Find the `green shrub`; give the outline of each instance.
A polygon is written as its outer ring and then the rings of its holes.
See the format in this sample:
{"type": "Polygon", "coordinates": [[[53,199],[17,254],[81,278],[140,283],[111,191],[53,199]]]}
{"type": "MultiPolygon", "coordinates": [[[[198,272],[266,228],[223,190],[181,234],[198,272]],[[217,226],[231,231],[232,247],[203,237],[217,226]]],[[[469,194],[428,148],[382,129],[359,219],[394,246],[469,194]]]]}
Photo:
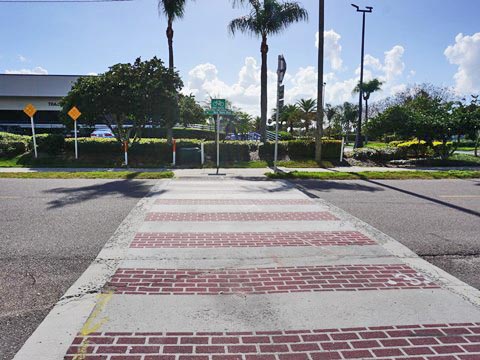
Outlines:
{"type": "MultiPolygon", "coordinates": [[[[245,161],[250,161],[250,152],[255,151],[258,145],[254,142],[250,141],[223,141],[219,143],[220,151],[220,162],[245,161]]],[[[216,160],[216,145],[214,141],[205,142],[205,152],[206,156],[212,160],[216,160]]]]}
{"type": "MultiPolygon", "coordinates": [[[[64,151],[65,145],[65,139],[63,135],[57,134],[40,134],[36,136],[37,150],[41,153],[46,153],[49,155],[56,155],[64,151]]],[[[33,149],[33,139],[31,146],[33,149]]]]}
{"type": "Polygon", "coordinates": [[[448,142],[444,143],[439,141],[434,141],[432,145],[433,152],[435,157],[441,157],[442,159],[446,159],[452,154],[454,150],[454,146],[453,142],[448,142]]]}
{"type": "MultiPolygon", "coordinates": [[[[267,142],[265,143],[260,145],[258,149],[259,151],[259,156],[261,160],[265,160],[269,161],[273,160],[274,156],[274,152],[275,142],[267,142]]],[[[287,151],[288,143],[287,141],[279,141],[278,144],[278,159],[285,159],[287,155],[287,151]]]]}
{"type": "Polygon", "coordinates": [[[427,144],[424,140],[413,139],[413,140],[405,142],[403,142],[397,145],[397,148],[401,149],[407,157],[424,157],[429,155],[429,148],[427,144]]]}
{"type": "Polygon", "coordinates": [[[379,162],[387,162],[393,160],[398,160],[404,158],[404,153],[401,149],[394,147],[389,147],[385,148],[366,148],[354,149],[353,156],[355,159],[363,161],[368,160],[379,162]]]}
{"type": "MultiPolygon", "coordinates": [[[[102,154],[120,154],[122,150],[121,144],[115,139],[95,138],[86,137],[84,138],[78,138],[78,142],[79,154],[95,155],[102,156],[102,154]]],[[[65,140],[65,148],[67,152],[74,153],[74,139],[70,138],[65,140]]]]}
{"type": "Polygon", "coordinates": [[[30,137],[2,132],[0,132],[0,157],[12,157],[23,154],[28,151],[29,145],[30,137]]]}
{"type": "Polygon", "coordinates": [[[280,139],[285,141],[290,140],[294,140],[295,138],[292,134],[286,131],[279,131],[279,137],[280,139]]]}
{"type": "MultiPolygon", "coordinates": [[[[290,141],[280,141],[278,151],[278,159],[285,159],[288,155],[288,158],[293,160],[314,159],[315,155],[315,140],[292,140],[290,141]]],[[[341,150],[341,141],[335,140],[322,139],[322,159],[332,159],[334,160],[339,159],[341,150]]],[[[274,155],[274,142],[267,142],[259,147],[259,155],[262,160],[272,160],[274,155]]]]}

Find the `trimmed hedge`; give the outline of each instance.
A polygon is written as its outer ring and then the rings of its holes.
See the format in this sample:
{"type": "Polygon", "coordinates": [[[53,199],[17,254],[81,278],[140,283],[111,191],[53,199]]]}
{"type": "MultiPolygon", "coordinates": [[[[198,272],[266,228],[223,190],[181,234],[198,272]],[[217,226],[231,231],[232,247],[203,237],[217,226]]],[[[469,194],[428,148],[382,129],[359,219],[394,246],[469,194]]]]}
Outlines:
{"type": "Polygon", "coordinates": [[[29,144],[30,138],[27,136],[18,135],[4,132],[0,132],[0,157],[12,157],[23,154],[29,150],[29,144]]]}
{"type": "MultiPolygon", "coordinates": [[[[293,140],[289,141],[279,141],[278,154],[279,159],[283,159],[287,157],[292,160],[314,159],[315,155],[315,140],[293,140]]],[[[337,140],[332,140],[322,139],[322,159],[328,160],[329,159],[335,160],[339,159],[341,150],[341,141],[337,140]]],[[[272,160],[274,152],[274,142],[268,142],[265,144],[259,146],[259,155],[262,160],[272,160]]]]}
{"type": "MultiPolygon", "coordinates": [[[[181,128],[173,128],[173,137],[179,139],[188,139],[211,140],[215,140],[215,131],[211,131],[195,129],[181,128]]],[[[167,130],[164,128],[145,128],[142,133],[142,138],[156,138],[167,139],[167,130]]],[[[220,133],[220,139],[224,139],[225,134],[220,133]]]]}

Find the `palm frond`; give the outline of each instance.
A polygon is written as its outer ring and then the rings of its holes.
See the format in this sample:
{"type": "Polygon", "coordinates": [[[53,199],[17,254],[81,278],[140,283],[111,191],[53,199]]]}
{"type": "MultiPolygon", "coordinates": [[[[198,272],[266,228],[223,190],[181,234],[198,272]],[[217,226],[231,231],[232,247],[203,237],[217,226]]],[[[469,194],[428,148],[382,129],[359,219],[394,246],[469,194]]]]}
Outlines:
{"type": "Polygon", "coordinates": [[[183,18],[185,11],[186,0],[158,0],[158,10],[160,14],[162,14],[169,19],[173,20],[183,18]]]}

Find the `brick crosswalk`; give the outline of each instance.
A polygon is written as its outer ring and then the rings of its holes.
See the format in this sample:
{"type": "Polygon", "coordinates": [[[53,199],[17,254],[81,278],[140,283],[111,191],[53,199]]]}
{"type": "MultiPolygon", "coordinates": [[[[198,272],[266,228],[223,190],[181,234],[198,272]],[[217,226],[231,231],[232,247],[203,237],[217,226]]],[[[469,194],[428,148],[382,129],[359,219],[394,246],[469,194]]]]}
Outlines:
{"type": "Polygon", "coordinates": [[[204,213],[200,212],[192,213],[180,213],[154,212],[148,213],[145,220],[148,221],[181,221],[185,222],[189,221],[193,222],[198,221],[210,222],[227,221],[329,221],[340,220],[330,213],[325,211],[319,211],[317,212],[257,212],[253,213],[249,212],[238,212],[224,213],[220,212],[216,213],[204,213]]]}
{"type": "Polygon", "coordinates": [[[203,269],[199,270],[143,269],[119,269],[110,281],[108,288],[114,289],[116,293],[123,294],[165,295],[169,294],[178,295],[189,295],[200,294],[204,295],[235,294],[265,294],[322,291],[348,291],[439,288],[433,281],[406,265],[370,265],[320,266],[280,268],[259,268],[220,270],[213,270],[203,269]]]}
{"type": "Polygon", "coordinates": [[[478,360],[480,349],[480,323],[462,323],[458,324],[436,324],[332,329],[244,332],[154,332],[94,333],[87,337],[77,336],[64,359],[73,360],[75,356],[67,354],[77,354],[82,348],[88,359],[106,359],[111,360],[130,359],[145,360],[150,359],[191,360],[222,360],[239,359],[243,360],[350,359],[382,358],[386,359],[437,360],[455,359],[460,360],[478,360]]]}
{"type": "Polygon", "coordinates": [[[182,233],[178,232],[172,233],[167,232],[163,233],[137,233],[130,247],[135,248],[200,248],[204,247],[209,248],[236,247],[273,247],[277,246],[284,247],[313,246],[349,246],[354,245],[358,246],[375,245],[376,242],[359,232],[355,231],[319,231],[315,232],[244,232],[240,233],[236,232],[224,233],[182,233]]]}
{"type": "Polygon", "coordinates": [[[279,196],[264,183],[256,191],[262,195],[256,198],[239,185],[237,192],[218,182],[208,183],[209,189],[200,191],[196,199],[194,185],[177,182],[165,199],[160,193],[141,214],[142,224],[127,244],[128,259],[120,264],[103,288],[104,295],[114,299],[106,316],[98,315],[102,326],[89,333],[78,333],[63,359],[70,360],[341,360],[349,359],[480,360],[480,315],[468,313],[459,319],[454,316],[454,300],[440,277],[432,278],[413,262],[403,262],[408,255],[392,255],[383,238],[344,220],[344,215],[323,204],[317,208],[314,201],[287,187],[289,193],[279,196]],[[437,310],[431,302],[448,296],[449,305],[437,310]],[[120,312],[121,321],[109,321],[120,312]]]}

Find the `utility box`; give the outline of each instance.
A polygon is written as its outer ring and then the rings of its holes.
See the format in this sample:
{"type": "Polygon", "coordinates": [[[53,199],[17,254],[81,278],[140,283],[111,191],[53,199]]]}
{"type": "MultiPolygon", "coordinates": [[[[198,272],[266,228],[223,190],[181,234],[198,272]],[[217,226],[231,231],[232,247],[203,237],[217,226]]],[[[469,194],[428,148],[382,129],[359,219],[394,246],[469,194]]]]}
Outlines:
{"type": "Polygon", "coordinates": [[[201,163],[201,151],[199,147],[182,147],[184,148],[179,148],[177,151],[177,161],[179,165],[200,165],[201,163]]]}

